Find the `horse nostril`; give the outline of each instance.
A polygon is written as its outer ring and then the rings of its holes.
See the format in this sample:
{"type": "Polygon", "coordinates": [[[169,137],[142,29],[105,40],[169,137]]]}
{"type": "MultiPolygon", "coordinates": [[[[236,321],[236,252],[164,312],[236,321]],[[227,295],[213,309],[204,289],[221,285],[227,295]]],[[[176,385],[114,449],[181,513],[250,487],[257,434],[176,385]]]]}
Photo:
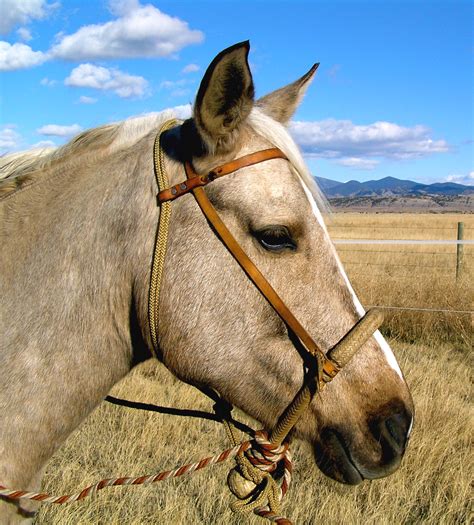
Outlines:
{"type": "Polygon", "coordinates": [[[412,419],[412,415],[404,411],[393,414],[385,419],[382,424],[386,428],[391,439],[399,450],[401,453],[404,450],[409,436],[409,432],[411,429],[412,419]]]}

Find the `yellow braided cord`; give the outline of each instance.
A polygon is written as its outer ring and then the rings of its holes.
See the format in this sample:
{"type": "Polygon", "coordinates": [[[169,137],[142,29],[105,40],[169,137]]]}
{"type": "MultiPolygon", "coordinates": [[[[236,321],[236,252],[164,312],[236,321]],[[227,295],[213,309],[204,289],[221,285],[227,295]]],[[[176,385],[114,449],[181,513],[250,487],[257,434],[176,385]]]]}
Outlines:
{"type": "MultiPolygon", "coordinates": [[[[280,417],[276,425],[271,434],[270,439],[272,443],[280,445],[285,439],[289,433],[294,427],[307,409],[314,395],[305,381],[305,384],[294,399],[280,417]]],[[[321,355],[318,352],[315,356],[317,361],[317,374],[318,378],[316,384],[317,391],[321,388],[322,380],[323,363],[321,355]]]]}
{"type": "MultiPolygon", "coordinates": [[[[158,316],[160,292],[167,248],[170,219],[171,217],[171,202],[163,202],[161,206],[155,242],[150,280],[148,308],[149,327],[154,351],[156,356],[158,349],[158,316]]],[[[173,127],[177,124],[177,120],[173,119],[164,123],[155,139],[154,148],[154,167],[155,175],[159,191],[166,189],[169,185],[164,163],[164,154],[160,144],[160,138],[162,133],[173,127]]]]}
{"type": "Polygon", "coordinates": [[[243,452],[234,458],[239,468],[239,473],[243,478],[252,482],[256,485],[256,490],[251,493],[247,498],[234,500],[231,504],[231,511],[238,513],[245,514],[253,512],[267,505],[277,515],[281,513],[281,491],[277,481],[272,476],[269,472],[266,472],[253,465],[243,452]]]}

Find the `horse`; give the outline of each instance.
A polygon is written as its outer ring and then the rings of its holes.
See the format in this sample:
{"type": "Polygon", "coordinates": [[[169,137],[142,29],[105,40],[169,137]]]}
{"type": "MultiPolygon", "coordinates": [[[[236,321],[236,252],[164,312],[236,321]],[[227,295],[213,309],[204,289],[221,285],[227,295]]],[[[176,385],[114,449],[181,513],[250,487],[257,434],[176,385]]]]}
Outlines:
{"type": "MultiPolygon", "coordinates": [[[[0,357],[0,484],[32,491],[39,489],[46,463],[66,438],[136,364],[153,357],[153,343],[148,321],[148,294],[157,221],[160,215],[153,164],[153,144],[162,123],[177,115],[168,110],[83,132],[61,148],[5,156],[1,161],[1,320],[2,346],[0,357]]],[[[324,351],[330,349],[365,313],[343,269],[324,223],[325,202],[286,127],[316,73],[316,65],[298,80],[257,100],[248,60],[249,42],[242,42],[224,50],[215,57],[202,78],[190,119],[181,120],[165,134],[164,163],[172,185],[184,180],[183,161],[191,162],[197,174],[206,174],[216,166],[260,150],[277,147],[287,156],[248,166],[208,185],[204,191],[235,237],[324,351]]],[[[173,202],[158,314],[156,355],[175,376],[190,384],[214,390],[270,429],[303,383],[304,369],[299,351],[287,327],[253,285],[210,228],[191,195],[185,195],[173,202]]],[[[414,409],[411,395],[392,351],[378,330],[330,385],[318,394],[293,432],[296,437],[311,442],[316,464],[324,474],[342,483],[355,484],[389,475],[399,467],[412,428],[414,409]]],[[[37,511],[37,502],[15,503],[6,499],[0,500],[0,522],[17,523],[37,511]]]]}

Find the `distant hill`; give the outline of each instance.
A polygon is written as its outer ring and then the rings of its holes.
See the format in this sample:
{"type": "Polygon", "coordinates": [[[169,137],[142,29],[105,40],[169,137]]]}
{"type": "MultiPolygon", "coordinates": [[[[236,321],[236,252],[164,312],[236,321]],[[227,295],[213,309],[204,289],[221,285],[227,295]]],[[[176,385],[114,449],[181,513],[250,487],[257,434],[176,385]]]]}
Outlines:
{"type": "Polygon", "coordinates": [[[408,180],[402,180],[392,177],[386,177],[382,179],[363,182],[353,180],[343,183],[329,179],[320,177],[315,177],[321,189],[328,199],[350,197],[373,197],[382,196],[386,197],[393,196],[417,196],[430,195],[447,196],[470,195],[474,194],[474,187],[449,182],[445,183],[423,184],[408,180]]]}
{"type": "Polygon", "coordinates": [[[325,192],[330,189],[341,184],[340,182],[325,178],[321,177],[316,177],[317,182],[322,191],[325,192]]]}

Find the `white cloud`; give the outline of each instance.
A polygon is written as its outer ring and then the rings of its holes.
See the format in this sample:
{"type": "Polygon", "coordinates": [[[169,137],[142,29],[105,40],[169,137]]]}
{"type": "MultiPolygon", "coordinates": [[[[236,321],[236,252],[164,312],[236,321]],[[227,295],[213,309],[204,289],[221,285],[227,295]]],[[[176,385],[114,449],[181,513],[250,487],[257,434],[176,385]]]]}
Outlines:
{"type": "Polygon", "coordinates": [[[160,88],[169,89],[173,89],[179,86],[183,86],[188,83],[188,79],[181,79],[176,81],[166,80],[161,82],[160,84],[160,88]]]}
{"type": "Polygon", "coordinates": [[[367,159],[355,157],[345,157],[334,161],[338,164],[343,166],[350,167],[356,169],[367,170],[371,170],[375,168],[379,164],[378,160],[371,159],[367,159]]]}
{"type": "Polygon", "coordinates": [[[64,81],[65,85],[77,87],[86,87],[101,90],[108,90],[112,91],[122,98],[139,97],[144,96],[148,90],[148,83],[146,79],[140,76],[134,76],[123,72],[118,69],[111,69],[87,63],[81,64],[72,70],[70,74],[64,81]]]}
{"type": "Polygon", "coordinates": [[[19,134],[15,129],[15,125],[5,125],[0,127],[0,155],[3,155],[16,149],[19,147],[21,138],[19,134]]]}
{"type": "Polygon", "coordinates": [[[8,34],[17,24],[26,24],[35,19],[44,19],[50,14],[52,10],[59,6],[59,1],[49,5],[45,0],[1,0],[0,34],[8,34]]]}
{"type": "Polygon", "coordinates": [[[57,146],[56,143],[51,140],[43,140],[31,145],[30,148],[35,149],[37,149],[52,148],[57,146]]]}
{"type": "Polygon", "coordinates": [[[75,135],[81,131],[82,131],[82,127],[78,124],[68,125],[64,126],[64,125],[49,124],[41,127],[36,130],[38,134],[49,136],[69,137],[70,136],[75,135]]]}
{"type": "Polygon", "coordinates": [[[186,73],[184,74],[196,72],[200,70],[200,67],[196,64],[192,63],[187,65],[182,69],[182,73],[186,73]]]}
{"type": "Polygon", "coordinates": [[[176,17],[169,16],[150,4],[142,5],[137,0],[116,0],[109,2],[110,11],[119,18],[102,24],[94,24],[81,27],[78,31],[70,35],[61,35],[58,42],[51,50],[53,56],[69,60],[85,60],[119,58],[156,57],[163,57],[172,56],[185,46],[202,42],[204,37],[201,31],[191,30],[187,23],[176,17]]]}
{"type": "Polygon", "coordinates": [[[175,113],[177,118],[182,119],[187,119],[191,117],[192,113],[192,105],[190,104],[185,104],[183,105],[178,105],[171,108],[175,113]]]}
{"type": "Polygon", "coordinates": [[[32,38],[31,32],[28,28],[24,27],[20,27],[16,32],[19,38],[23,41],[27,42],[33,39],[32,38]]]}
{"type": "Polygon", "coordinates": [[[45,77],[40,82],[41,85],[49,87],[52,87],[57,84],[57,81],[49,78],[45,77]]]}
{"type": "Polygon", "coordinates": [[[474,171],[472,171],[467,174],[451,174],[446,177],[446,182],[452,182],[465,185],[474,186],[474,171]]]}
{"type": "Polygon", "coordinates": [[[79,103],[84,104],[92,104],[96,103],[98,99],[96,98],[85,96],[80,96],[78,100],[79,103]]]}
{"type": "Polygon", "coordinates": [[[11,44],[5,41],[0,41],[0,71],[8,71],[32,67],[39,65],[46,61],[48,57],[46,54],[40,51],[34,51],[27,45],[20,43],[11,44]]]}
{"type": "Polygon", "coordinates": [[[320,121],[296,121],[290,124],[290,130],[294,138],[307,156],[320,157],[334,160],[341,164],[362,169],[371,169],[376,165],[374,158],[405,159],[420,158],[431,154],[449,151],[449,146],[445,140],[432,140],[429,128],[419,125],[411,127],[404,127],[394,123],[381,121],[366,125],[357,125],[348,120],[327,119],[320,121]]]}
{"type": "Polygon", "coordinates": [[[175,81],[167,80],[160,83],[160,88],[165,89],[170,91],[170,95],[174,97],[185,96],[190,94],[191,90],[188,86],[196,82],[192,79],[187,78],[185,79],[180,79],[175,81]]]}

